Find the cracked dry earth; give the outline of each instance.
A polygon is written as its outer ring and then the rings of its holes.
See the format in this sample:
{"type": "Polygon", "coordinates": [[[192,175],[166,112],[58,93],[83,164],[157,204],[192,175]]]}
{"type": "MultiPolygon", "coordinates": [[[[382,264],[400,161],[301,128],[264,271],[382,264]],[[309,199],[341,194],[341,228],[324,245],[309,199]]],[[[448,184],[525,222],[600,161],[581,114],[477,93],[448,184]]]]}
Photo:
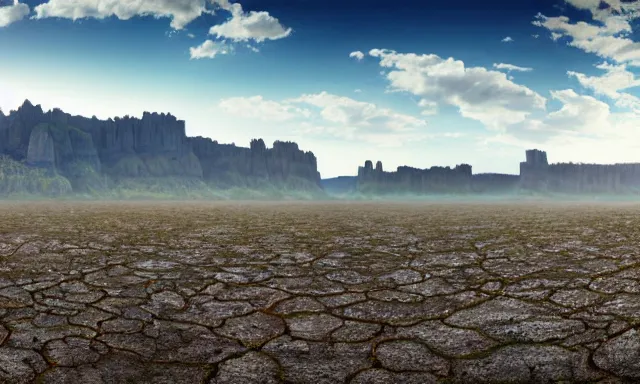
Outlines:
{"type": "Polygon", "coordinates": [[[638,382],[640,378],[640,205],[484,204],[261,203],[0,203],[0,383],[349,383],[638,382]]]}

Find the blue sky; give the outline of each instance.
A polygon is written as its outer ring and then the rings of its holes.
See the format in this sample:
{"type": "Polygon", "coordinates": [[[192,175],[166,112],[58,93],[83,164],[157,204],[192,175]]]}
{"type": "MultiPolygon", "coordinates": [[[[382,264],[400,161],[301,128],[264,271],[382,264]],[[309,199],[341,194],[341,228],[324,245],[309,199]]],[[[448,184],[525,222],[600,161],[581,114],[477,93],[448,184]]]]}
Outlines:
{"type": "Polygon", "coordinates": [[[604,0],[395,1],[281,0],[68,0],[28,1],[0,0],[0,107],[6,111],[16,108],[26,98],[47,108],[58,107],[70,113],[103,118],[126,115],[141,116],[143,111],[170,112],[186,122],[188,136],[201,135],[247,147],[251,138],[291,140],[316,154],[322,177],[355,174],[364,160],[381,160],[388,171],[402,165],[421,167],[470,163],[477,172],[517,173],[526,148],[547,149],[550,161],[598,162],[607,163],[640,161],[640,103],[637,79],[640,55],[637,17],[640,1],[604,0]]]}

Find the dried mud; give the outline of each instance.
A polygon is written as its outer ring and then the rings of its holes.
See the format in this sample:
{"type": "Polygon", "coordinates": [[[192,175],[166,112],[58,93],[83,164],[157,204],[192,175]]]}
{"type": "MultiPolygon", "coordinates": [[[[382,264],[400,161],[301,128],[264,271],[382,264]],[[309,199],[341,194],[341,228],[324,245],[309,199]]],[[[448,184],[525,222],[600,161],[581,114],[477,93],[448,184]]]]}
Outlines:
{"type": "Polygon", "coordinates": [[[35,203],[0,203],[0,383],[419,383],[638,382],[640,378],[640,204],[524,204],[242,203],[35,203]]]}

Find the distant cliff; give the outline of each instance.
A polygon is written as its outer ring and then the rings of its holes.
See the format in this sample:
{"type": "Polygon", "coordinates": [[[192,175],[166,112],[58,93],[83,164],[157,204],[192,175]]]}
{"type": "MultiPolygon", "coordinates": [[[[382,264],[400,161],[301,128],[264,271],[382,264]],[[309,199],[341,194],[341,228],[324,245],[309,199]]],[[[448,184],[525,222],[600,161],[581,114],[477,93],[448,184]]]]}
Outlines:
{"type": "Polygon", "coordinates": [[[472,175],[472,167],[464,163],[455,167],[432,167],[428,169],[420,169],[403,166],[392,172],[383,171],[382,163],[378,161],[374,169],[372,161],[366,161],[364,166],[359,167],[357,178],[355,182],[357,192],[367,194],[493,194],[521,192],[527,193],[532,192],[578,194],[640,193],[640,164],[615,164],[609,165],[564,163],[548,164],[546,151],[534,150],[526,150],[526,161],[520,164],[520,174],[516,175],[485,173],[472,175]]]}
{"type": "Polygon", "coordinates": [[[111,189],[123,185],[149,185],[149,180],[154,180],[153,185],[161,186],[164,179],[183,180],[188,184],[221,188],[237,187],[283,189],[320,190],[320,176],[317,170],[317,161],[313,153],[301,151],[295,143],[275,142],[273,148],[267,148],[263,140],[253,140],[249,148],[219,143],[210,139],[201,137],[190,138],[185,135],[185,123],[170,114],[144,113],[141,119],[128,116],[105,120],[70,115],[58,109],[45,112],[39,105],[35,106],[27,100],[21,107],[6,116],[0,112],[0,154],[4,162],[13,161],[17,164],[0,166],[0,194],[4,190],[16,191],[20,188],[6,186],[10,179],[15,184],[15,172],[8,170],[20,167],[23,180],[28,172],[37,170],[40,175],[66,178],[75,192],[92,192],[111,189]]]}
{"type": "Polygon", "coordinates": [[[390,194],[399,193],[424,194],[455,193],[466,193],[471,192],[472,167],[464,163],[453,168],[447,167],[434,167],[427,169],[421,169],[404,166],[398,167],[395,172],[387,172],[383,170],[382,162],[378,161],[374,169],[372,161],[366,161],[364,167],[358,167],[357,187],[358,191],[365,193],[390,194]]]}
{"type": "Polygon", "coordinates": [[[338,195],[343,195],[352,193],[356,192],[357,188],[357,176],[339,176],[339,177],[324,179],[320,182],[323,188],[327,193],[338,195]]]}
{"type": "Polygon", "coordinates": [[[522,189],[537,190],[549,192],[576,193],[640,193],[640,163],[613,164],[607,165],[598,164],[566,163],[548,164],[546,152],[534,149],[526,151],[526,161],[520,164],[520,175],[522,189]]]}

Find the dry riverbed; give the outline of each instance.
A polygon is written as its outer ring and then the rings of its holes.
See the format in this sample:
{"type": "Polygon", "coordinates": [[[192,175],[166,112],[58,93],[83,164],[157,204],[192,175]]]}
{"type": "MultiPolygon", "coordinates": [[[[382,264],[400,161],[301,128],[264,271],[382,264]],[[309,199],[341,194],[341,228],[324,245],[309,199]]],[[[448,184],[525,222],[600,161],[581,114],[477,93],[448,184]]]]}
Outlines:
{"type": "Polygon", "coordinates": [[[640,381],[640,204],[547,204],[543,203],[407,204],[361,203],[55,203],[0,203],[0,383],[364,383],[587,382],[619,383],[640,381]]]}

